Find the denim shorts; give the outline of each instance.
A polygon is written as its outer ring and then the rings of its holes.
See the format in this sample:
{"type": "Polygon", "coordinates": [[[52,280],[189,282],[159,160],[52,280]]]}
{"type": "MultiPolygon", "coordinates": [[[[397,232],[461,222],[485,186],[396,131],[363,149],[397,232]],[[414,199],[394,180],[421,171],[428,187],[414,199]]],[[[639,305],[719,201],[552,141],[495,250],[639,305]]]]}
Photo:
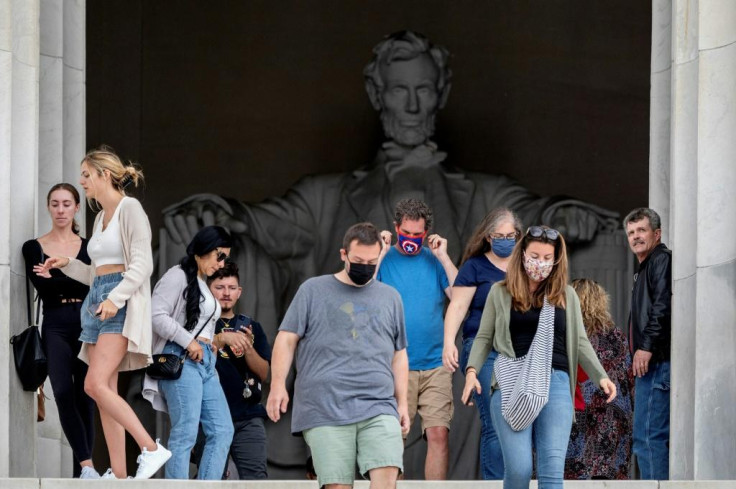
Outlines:
{"type": "Polygon", "coordinates": [[[95,316],[95,312],[100,303],[104,301],[109,293],[124,279],[120,272],[95,277],[88,294],[83,303],[81,313],[81,320],[82,332],[78,340],[87,343],[96,344],[100,334],[122,334],[126,315],[126,311],[127,305],[119,309],[116,315],[103,321],[95,316]]]}

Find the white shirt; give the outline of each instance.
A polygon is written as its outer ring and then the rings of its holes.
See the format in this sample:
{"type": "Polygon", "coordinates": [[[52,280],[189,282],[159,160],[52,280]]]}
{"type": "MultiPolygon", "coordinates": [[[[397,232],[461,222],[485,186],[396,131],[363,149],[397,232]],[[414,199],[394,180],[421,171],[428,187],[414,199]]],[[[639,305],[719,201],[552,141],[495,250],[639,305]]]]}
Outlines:
{"type": "Polygon", "coordinates": [[[117,206],[106,228],[102,229],[104,218],[104,210],[100,213],[102,214],[87,245],[87,252],[95,267],[106,265],[122,265],[125,263],[122,240],[122,235],[118,216],[122,201],[127,197],[123,197],[117,206]]]}
{"type": "Polygon", "coordinates": [[[221,307],[218,301],[215,299],[205,281],[198,277],[197,278],[202,298],[200,304],[200,311],[199,320],[193,331],[195,333],[208,321],[198,336],[212,341],[214,334],[216,322],[221,314],[221,307]]]}

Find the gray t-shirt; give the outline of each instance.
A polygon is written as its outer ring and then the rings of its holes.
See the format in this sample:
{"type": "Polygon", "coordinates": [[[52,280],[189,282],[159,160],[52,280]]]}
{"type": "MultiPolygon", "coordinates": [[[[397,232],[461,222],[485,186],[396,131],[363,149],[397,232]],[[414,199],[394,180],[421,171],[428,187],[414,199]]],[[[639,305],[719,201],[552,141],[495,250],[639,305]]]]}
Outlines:
{"type": "Polygon", "coordinates": [[[344,284],[331,274],[308,279],[301,285],[287,311],[279,330],[295,333],[300,337],[296,354],[296,376],[292,418],[292,432],[296,434],[313,427],[346,425],[384,414],[398,416],[394,390],[392,363],[395,352],[406,348],[407,344],[402,302],[397,290],[375,280],[361,288],[344,284]]]}

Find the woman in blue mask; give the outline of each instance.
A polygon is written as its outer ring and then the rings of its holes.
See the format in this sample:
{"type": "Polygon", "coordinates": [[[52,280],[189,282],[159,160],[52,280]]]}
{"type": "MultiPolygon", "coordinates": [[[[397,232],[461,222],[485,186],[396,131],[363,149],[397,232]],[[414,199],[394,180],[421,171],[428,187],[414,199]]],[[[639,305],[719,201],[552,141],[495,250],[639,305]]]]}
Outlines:
{"type": "MultiPolygon", "coordinates": [[[[452,290],[452,299],[446,313],[444,327],[443,365],[454,372],[459,366],[464,373],[471,347],[479,327],[480,320],[489,290],[494,283],[505,278],[507,265],[516,242],[521,233],[522,225],[515,213],[506,208],[498,208],[490,211],[477,227],[467,245],[462,259],[462,263],[452,290]],[[456,336],[462,323],[463,329],[463,344],[460,356],[455,344],[456,336]]],[[[490,389],[486,389],[474,396],[481,420],[480,461],[482,478],[486,480],[496,480],[503,479],[504,467],[500,445],[491,421],[490,406],[490,389]]],[[[483,386],[490,386],[496,352],[491,352],[477,377],[483,386]]]]}

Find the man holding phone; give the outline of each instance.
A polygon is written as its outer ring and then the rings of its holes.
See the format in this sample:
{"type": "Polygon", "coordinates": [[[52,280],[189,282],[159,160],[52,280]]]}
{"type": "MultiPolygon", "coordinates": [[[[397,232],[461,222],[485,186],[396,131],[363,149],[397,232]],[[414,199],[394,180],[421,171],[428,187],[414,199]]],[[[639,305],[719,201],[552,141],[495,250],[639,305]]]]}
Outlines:
{"type": "Polygon", "coordinates": [[[239,273],[237,265],[232,262],[227,262],[224,267],[216,271],[208,280],[208,284],[214,296],[221,305],[222,313],[216,325],[213,343],[218,349],[216,368],[228,403],[234,426],[234,433],[230,454],[237,468],[240,480],[267,479],[266,437],[264,421],[267,415],[261,403],[261,383],[267,378],[271,356],[271,349],[265,334],[260,324],[244,314],[235,314],[235,306],[242,293],[239,281],[239,273]]]}

